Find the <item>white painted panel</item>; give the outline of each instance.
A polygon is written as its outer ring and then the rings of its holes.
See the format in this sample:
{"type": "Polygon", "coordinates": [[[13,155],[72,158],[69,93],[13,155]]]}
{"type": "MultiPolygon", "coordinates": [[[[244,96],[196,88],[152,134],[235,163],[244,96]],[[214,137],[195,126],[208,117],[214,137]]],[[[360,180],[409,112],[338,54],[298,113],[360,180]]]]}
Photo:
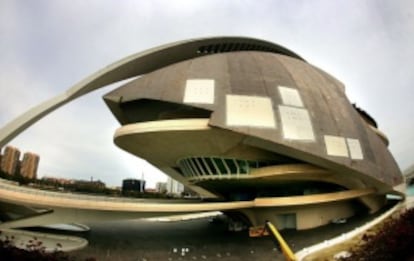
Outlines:
{"type": "Polygon", "coordinates": [[[328,155],[335,156],[348,157],[348,151],[345,139],[344,137],[326,135],[324,136],[327,153],[328,155]]]}
{"type": "Polygon", "coordinates": [[[189,79],[186,83],[185,91],[184,96],[184,103],[189,103],[210,104],[214,104],[215,83],[214,79],[189,79]]]}
{"type": "Polygon", "coordinates": [[[285,139],[300,140],[313,140],[315,139],[313,130],[309,114],[307,110],[305,109],[279,105],[279,110],[281,118],[283,133],[285,139]]]}
{"type": "Polygon", "coordinates": [[[363,155],[362,150],[360,143],[358,139],[355,139],[347,138],[348,150],[349,148],[350,155],[352,159],[361,160],[363,159],[363,155]]]}
{"type": "Polygon", "coordinates": [[[278,86],[279,92],[281,96],[283,104],[285,105],[289,105],[299,107],[304,107],[303,104],[302,100],[299,93],[297,89],[282,86],[278,86]]]}
{"type": "Polygon", "coordinates": [[[275,121],[272,103],[270,98],[268,97],[245,96],[241,95],[226,95],[226,118],[228,126],[248,126],[257,127],[272,128],[276,128],[276,121],[275,121]]]}

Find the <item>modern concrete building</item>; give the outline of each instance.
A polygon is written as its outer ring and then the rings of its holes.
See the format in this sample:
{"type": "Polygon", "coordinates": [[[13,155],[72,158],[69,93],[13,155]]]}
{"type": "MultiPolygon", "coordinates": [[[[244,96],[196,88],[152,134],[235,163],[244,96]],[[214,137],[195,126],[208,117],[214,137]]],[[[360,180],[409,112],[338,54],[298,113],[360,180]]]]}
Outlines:
{"type": "Polygon", "coordinates": [[[110,198],[78,196],[16,188],[13,184],[0,184],[0,210],[12,211],[26,217],[1,223],[0,227],[17,227],[50,223],[77,222],[92,220],[145,217],[216,210],[254,226],[263,225],[267,219],[281,228],[306,229],[326,224],[335,219],[349,217],[360,211],[375,212],[383,206],[389,193],[402,195],[403,177],[388,148],[388,139],[379,129],[374,119],[367,113],[351,104],[346,96],[344,85],[332,76],[307,62],[297,54],[279,45],[262,40],[242,37],[213,37],[172,43],[135,54],[103,68],[59,95],[35,107],[0,129],[0,146],[4,146],[10,140],[39,119],[68,102],[109,84],[139,76],[104,96],[106,103],[122,126],[115,132],[114,140],[117,146],[146,160],[203,197],[203,202],[174,202],[123,201],[110,198]]]}
{"type": "Polygon", "coordinates": [[[7,146],[4,151],[4,154],[1,161],[1,170],[5,173],[9,174],[10,175],[15,175],[18,169],[19,163],[20,151],[16,148],[11,146],[7,146]]]}
{"type": "Polygon", "coordinates": [[[122,126],[115,133],[114,141],[121,148],[146,160],[163,170],[173,178],[194,190],[206,198],[213,198],[224,201],[264,200],[269,207],[258,210],[242,210],[237,214],[252,224],[272,220],[280,227],[304,229],[326,224],[337,218],[348,218],[362,208],[374,213],[385,204],[385,195],[403,180],[397,165],[387,148],[388,140],[378,128],[374,119],[367,113],[351,104],[346,97],[344,85],[332,76],[307,62],[296,54],[278,45],[260,40],[214,38],[200,41],[194,53],[179,62],[165,64],[166,56],[151,61],[156,69],[103,96],[105,101],[122,126]],[[332,199],[333,192],[337,196],[336,200],[325,200],[332,199]]]}
{"type": "Polygon", "coordinates": [[[32,180],[37,178],[37,172],[39,161],[39,157],[38,155],[33,153],[28,152],[24,154],[21,164],[20,173],[24,178],[32,179],[32,180]]]}

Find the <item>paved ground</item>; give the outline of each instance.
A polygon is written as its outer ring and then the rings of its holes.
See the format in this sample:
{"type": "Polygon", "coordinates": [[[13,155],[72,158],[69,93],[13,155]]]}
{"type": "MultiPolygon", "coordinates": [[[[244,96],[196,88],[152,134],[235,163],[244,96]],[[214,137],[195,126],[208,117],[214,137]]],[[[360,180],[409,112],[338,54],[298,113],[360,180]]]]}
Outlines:
{"type": "MultiPolygon", "coordinates": [[[[228,232],[226,223],[220,219],[212,224],[207,217],[202,219],[170,222],[153,222],[140,220],[109,222],[98,224],[88,224],[92,231],[85,233],[71,233],[71,235],[81,236],[89,241],[89,246],[69,254],[79,260],[83,260],[88,257],[94,257],[98,260],[146,261],[155,260],[221,260],[225,261],[248,260],[283,260],[282,254],[278,251],[270,237],[258,238],[249,238],[246,232],[228,232]]],[[[354,217],[345,224],[336,225],[332,224],[321,228],[304,231],[298,231],[290,230],[282,232],[289,245],[296,251],[346,232],[370,220],[373,216],[354,217]]]]}

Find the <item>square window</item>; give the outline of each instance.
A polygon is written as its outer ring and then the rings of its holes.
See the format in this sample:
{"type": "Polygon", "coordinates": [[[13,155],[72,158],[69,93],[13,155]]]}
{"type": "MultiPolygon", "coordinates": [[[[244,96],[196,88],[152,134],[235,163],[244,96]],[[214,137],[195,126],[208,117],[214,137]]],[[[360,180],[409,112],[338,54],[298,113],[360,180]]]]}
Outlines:
{"type": "Polygon", "coordinates": [[[299,107],[304,107],[303,104],[302,100],[299,93],[297,89],[287,87],[279,86],[278,85],[279,92],[281,96],[283,104],[286,105],[294,106],[299,107]]]}
{"type": "Polygon", "coordinates": [[[269,97],[261,97],[238,95],[226,95],[226,104],[227,126],[246,126],[253,127],[272,128],[276,128],[276,124],[274,116],[273,108],[271,100],[269,97]]]}
{"type": "Polygon", "coordinates": [[[215,92],[215,81],[212,79],[189,79],[186,83],[185,91],[184,96],[184,103],[189,103],[210,104],[214,104],[215,92]]]}
{"type": "Polygon", "coordinates": [[[313,130],[309,114],[306,109],[298,108],[287,106],[283,106],[279,105],[279,110],[281,118],[283,133],[285,139],[300,140],[309,140],[313,141],[315,139],[313,130]]]}
{"type": "Polygon", "coordinates": [[[326,135],[324,136],[327,153],[328,155],[335,156],[348,157],[348,151],[345,139],[344,137],[326,135]]]}

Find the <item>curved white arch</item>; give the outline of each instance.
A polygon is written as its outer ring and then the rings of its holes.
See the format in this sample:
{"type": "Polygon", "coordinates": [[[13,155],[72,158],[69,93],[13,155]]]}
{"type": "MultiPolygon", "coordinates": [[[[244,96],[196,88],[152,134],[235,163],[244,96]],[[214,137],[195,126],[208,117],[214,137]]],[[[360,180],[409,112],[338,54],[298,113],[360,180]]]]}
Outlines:
{"type": "Polygon", "coordinates": [[[73,86],[63,93],[44,102],[30,109],[4,126],[0,130],[0,147],[2,147],[19,134],[41,118],[63,105],[73,100],[90,92],[116,82],[144,74],[168,65],[200,56],[211,54],[212,53],[204,53],[199,51],[200,46],[215,46],[213,45],[236,43],[241,45],[240,42],[247,48],[238,50],[248,50],[249,45],[254,45],[264,49],[262,51],[274,52],[283,54],[303,60],[300,56],[285,48],[276,44],[269,42],[252,38],[240,37],[215,37],[211,38],[206,38],[187,40],[172,43],[153,48],[124,58],[96,72],[73,86]]]}

